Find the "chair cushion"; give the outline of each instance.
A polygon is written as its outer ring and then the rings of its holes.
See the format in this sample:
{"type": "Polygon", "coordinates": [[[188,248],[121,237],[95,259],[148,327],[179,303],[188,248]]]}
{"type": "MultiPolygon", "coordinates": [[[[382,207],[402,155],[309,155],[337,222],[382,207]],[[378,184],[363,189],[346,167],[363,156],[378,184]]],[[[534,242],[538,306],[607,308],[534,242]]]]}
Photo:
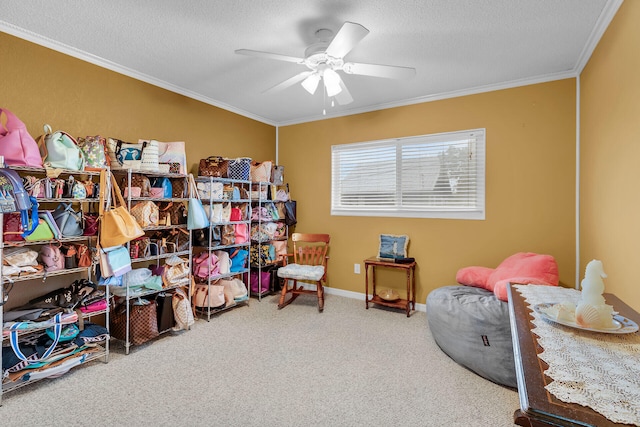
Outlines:
{"type": "Polygon", "coordinates": [[[311,280],[316,281],[320,280],[323,276],[325,271],[324,266],[318,266],[294,264],[289,264],[283,267],[282,267],[277,270],[278,277],[287,279],[306,280],[311,280]]]}

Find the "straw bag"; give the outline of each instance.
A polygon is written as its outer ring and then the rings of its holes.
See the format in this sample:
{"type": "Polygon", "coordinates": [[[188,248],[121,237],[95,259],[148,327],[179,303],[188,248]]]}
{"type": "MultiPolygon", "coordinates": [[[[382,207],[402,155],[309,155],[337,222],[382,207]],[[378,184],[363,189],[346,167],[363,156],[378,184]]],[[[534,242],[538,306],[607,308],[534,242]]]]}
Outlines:
{"type": "MultiPolygon", "coordinates": [[[[101,218],[100,225],[100,243],[102,247],[109,247],[121,245],[145,234],[136,220],[127,209],[119,187],[116,180],[112,174],[110,174],[111,182],[112,186],[111,191],[111,201],[114,203],[109,207],[105,211],[102,204],[100,204],[100,214],[101,218]]],[[[105,192],[106,171],[102,169],[100,189],[101,193],[105,192]]],[[[101,198],[104,198],[104,194],[101,194],[101,198]]]]}

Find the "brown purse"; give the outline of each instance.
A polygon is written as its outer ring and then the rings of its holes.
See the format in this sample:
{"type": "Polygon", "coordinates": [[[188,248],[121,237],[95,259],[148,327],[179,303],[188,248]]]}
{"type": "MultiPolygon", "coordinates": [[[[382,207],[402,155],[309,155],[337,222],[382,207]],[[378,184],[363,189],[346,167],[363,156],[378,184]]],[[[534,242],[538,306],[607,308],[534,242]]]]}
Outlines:
{"type": "MultiPolygon", "coordinates": [[[[147,301],[148,304],[141,305],[136,303],[130,304],[129,315],[130,329],[129,334],[130,342],[134,345],[140,345],[158,336],[159,335],[157,323],[157,308],[155,301],[147,301]]],[[[111,317],[111,321],[110,334],[117,339],[126,340],[126,333],[127,317],[126,306],[120,305],[114,312],[111,317]]]]}
{"type": "Polygon", "coordinates": [[[220,156],[210,156],[207,158],[201,159],[199,163],[198,175],[200,176],[223,177],[227,177],[228,164],[228,160],[220,156]]]}
{"type": "Polygon", "coordinates": [[[159,205],[159,225],[178,225],[187,223],[186,206],[181,202],[164,202],[159,205]]]}
{"type": "Polygon", "coordinates": [[[177,198],[183,198],[188,197],[188,188],[186,185],[185,179],[181,178],[177,178],[175,179],[171,179],[172,191],[172,197],[177,198]]]}

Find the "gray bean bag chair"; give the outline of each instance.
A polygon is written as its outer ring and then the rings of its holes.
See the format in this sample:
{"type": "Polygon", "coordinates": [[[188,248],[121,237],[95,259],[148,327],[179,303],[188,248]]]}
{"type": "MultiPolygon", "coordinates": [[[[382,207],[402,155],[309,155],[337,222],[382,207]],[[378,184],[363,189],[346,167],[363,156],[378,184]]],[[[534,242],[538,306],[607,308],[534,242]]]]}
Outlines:
{"type": "Polygon", "coordinates": [[[517,387],[508,308],[508,303],[500,300],[491,292],[484,289],[466,286],[446,286],[430,292],[426,300],[427,319],[432,336],[440,348],[456,362],[490,381],[513,388],[517,387]]]}

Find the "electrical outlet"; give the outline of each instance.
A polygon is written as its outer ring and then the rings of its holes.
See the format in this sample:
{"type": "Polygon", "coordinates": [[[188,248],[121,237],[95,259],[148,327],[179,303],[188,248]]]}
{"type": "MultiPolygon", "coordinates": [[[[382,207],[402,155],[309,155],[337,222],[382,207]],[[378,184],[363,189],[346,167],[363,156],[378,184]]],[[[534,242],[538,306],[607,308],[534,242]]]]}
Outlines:
{"type": "Polygon", "coordinates": [[[359,263],[355,263],[354,266],[354,273],[356,274],[360,274],[360,265],[359,263]]]}

